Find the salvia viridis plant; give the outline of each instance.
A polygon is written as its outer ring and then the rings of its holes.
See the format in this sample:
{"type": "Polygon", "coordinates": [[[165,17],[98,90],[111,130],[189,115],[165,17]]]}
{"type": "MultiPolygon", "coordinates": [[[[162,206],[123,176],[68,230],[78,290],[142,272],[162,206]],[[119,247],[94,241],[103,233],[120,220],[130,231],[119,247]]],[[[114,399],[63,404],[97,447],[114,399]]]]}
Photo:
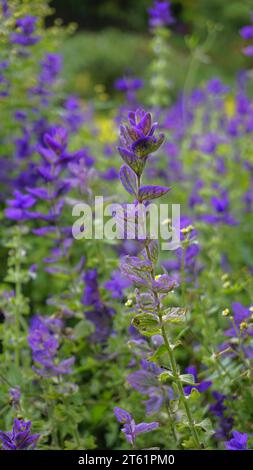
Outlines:
{"type": "MultiPolygon", "coordinates": [[[[83,33],[73,36],[76,26],[63,27],[60,20],[54,20],[52,7],[45,0],[0,0],[0,214],[1,218],[0,347],[0,450],[156,449],[199,450],[249,450],[253,448],[252,366],[253,352],[253,240],[252,236],[253,182],[253,103],[251,95],[251,63],[253,34],[252,15],[238,26],[235,52],[245,65],[228,83],[217,74],[207,78],[202,67],[212,64],[212,40],[219,41],[219,28],[208,24],[205,42],[189,33],[178,46],[184,30],[175,2],[161,1],[147,2],[148,27],[142,54],[150,62],[141,76],[134,65],[119,73],[125,51],[115,60],[115,44],[110,43],[110,53],[115,69],[110,71],[112,86],[94,83],[96,93],[88,101],[77,93],[90,79],[88,63],[77,71],[75,65],[80,59],[73,48],[69,57],[66,51],[83,33]],[[174,64],[181,53],[180,74],[174,64]],[[71,80],[67,72],[70,68],[75,75],[71,80]]],[[[102,71],[104,61],[96,56],[102,71]]]]}

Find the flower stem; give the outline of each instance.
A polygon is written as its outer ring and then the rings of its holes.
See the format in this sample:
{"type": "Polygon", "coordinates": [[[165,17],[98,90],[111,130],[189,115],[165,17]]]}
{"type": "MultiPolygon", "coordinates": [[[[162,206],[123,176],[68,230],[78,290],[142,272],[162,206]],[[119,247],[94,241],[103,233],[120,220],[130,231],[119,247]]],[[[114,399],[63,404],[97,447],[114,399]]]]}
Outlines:
{"type": "Polygon", "coordinates": [[[20,233],[18,230],[17,235],[17,243],[15,267],[15,364],[17,368],[20,366],[20,342],[19,344],[20,338],[20,315],[21,311],[20,311],[22,292],[21,284],[20,267],[20,252],[19,254],[20,248],[20,233]]]}
{"type": "MultiPolygon", "coordinates": [[[[196,447],[199,449],[203,448],[199,440],[198,434],[196,430],[194,422],[189,405],[185,396],[183,387],[179,376],[177,363],[174,354],[172,347],[170,345],[164,325],[162,323],[162,312],[160,300],[157,292],[153,289],[153,294],[155,298],[157,307],[157,313],[160,320],[161,326],[161,331],[165,346],[168,354],[171,367],[173,375],[175,379],[180,399],[184,407],[192,437],[194,441],[196,447]]],[[[151,276],[154,281],[155,277],[155,270],[154,265],[148,244],[146,244],[145,248],[146,254],[152,266],[151,272],[151,276]]],[[[141,178],[139,175],[137,178],[137,189],[138,193],[141,183],[141,178]]],[[[183,268],[184,270],[184,263],[183,268]]]]}
{"type": "MultiPolygon", "coordinates": [[[[185,396],[182,384],[180,380],[178,372],[178,368],[173,351],[169,343],[166,332],[163,325],[161,329],[165,345],[168,353],[172,371],[174,377],[178,379],[177,382],[177,387],[180,398],[185,410],[187,417],[190,430],[195,443],[198,449],[202,448],[194,423],[189,405],[185,396]]],[[[160,311],[160,318],[162,316],[160,311]]]]}
{"type": "MultiPolygon", "coordinates": [[[[183,387],[179,377],[177,362],[176,361],[173,350],[170,345],[164,325],[162,325],[161,328],[162,335],[166,349],[168,354],[171,367],[174,376],[176,380],[177,387],[180,398],[185,410],[187,416],[189,427],[191,431],[192,437],[194,441],[197,448],[201,450],[202,446],[199,440],[198,434],[196,430],[189,405],[185,396],[183,387]]],[[[160,302],[157,294],[154,290],[153,293],[157,301],[157,313],[159,317],[161,324],[162,322],[162,314],[160,302]]],[[[153,265],[149,248],[150,247],[146,246],[146,253],[148,258],[153,265]]],[[[152,268],[151,275],[154,280],[154,268],[152,268]]]]}

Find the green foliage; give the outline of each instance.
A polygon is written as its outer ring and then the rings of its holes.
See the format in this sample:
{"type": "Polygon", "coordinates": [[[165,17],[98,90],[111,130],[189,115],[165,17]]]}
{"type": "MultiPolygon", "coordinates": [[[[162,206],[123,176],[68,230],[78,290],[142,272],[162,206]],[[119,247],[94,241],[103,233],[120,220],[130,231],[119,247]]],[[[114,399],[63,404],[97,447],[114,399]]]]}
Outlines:
{"type": "Polygon", "coordinates": [[[119,77],[123,76],[128,73],[139,76],[147,66],[150,56],[147,43],[145,36],[125,32],[121,32],[116,29],[107,29],[102,31],[98,34],[93,32],[78,33],[64,44],[62,51],[65,59],[65,79],[66,89],[70,91],[76,90],[81,96],[88,97],[94,95],[99,91],[96,85],[103,84],[107,93],[112,92],[114,81],[119,77]]]}

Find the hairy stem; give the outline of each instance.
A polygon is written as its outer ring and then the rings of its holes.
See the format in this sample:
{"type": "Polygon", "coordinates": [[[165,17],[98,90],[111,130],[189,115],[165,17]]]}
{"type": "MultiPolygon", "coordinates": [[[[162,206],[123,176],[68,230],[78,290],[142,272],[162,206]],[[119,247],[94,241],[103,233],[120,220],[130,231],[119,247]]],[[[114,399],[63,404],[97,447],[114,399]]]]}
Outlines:
{"type": "MultiPolygon", "coordinates": [[[[183,387],[179,377],[179,370],[177,364],[172,347],[170,345],[164,325],[162,323],[162,312],[160,300],[157,292],[153,289],[153,294],[155,298],[157,307],[157,314],[160,320],[162,336],[164,341],[169,358],[170,363],[173,374],[175,378],[177,387],[181,402],[184,407],[192,437],[197,448],[201,450],[202,446],[199,440],[198,434],[195,427],[194,422],[189,405],[185,396],[183,387]]],[[[151,273],[153,280],[155,279],[155,270],[150,251],[148,243],[145,248],[146,254],[152,266],[151,273]]],[[[139,175],[137,178],[137,188],[139,192],[141,182],[141,178],[139,175]]]]}

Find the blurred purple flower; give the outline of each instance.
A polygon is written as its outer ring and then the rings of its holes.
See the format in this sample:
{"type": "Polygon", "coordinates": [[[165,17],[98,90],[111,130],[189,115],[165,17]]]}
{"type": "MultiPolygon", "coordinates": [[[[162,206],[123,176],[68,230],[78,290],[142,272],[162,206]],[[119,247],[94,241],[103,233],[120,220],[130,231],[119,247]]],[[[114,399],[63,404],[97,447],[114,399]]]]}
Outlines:
{"type": "Polygon", "coordinates": [[[106,306],[101,300],[100,295],[98,284],[98,274],[96,269],[89,269],[84,275],[84,279],[85,287],[82,299],[82,304],[86,306],[93,307],[86,310],[85,313],[86,318],[93,324],[95,328],[95,332],[90,336],[90,341],[95,343],[102,343],[106,342],[112,331],[112,318],[115,313],[113,309],[106,306]]]}
{"type": "Polygon", "coordinates": [[[40,366],[38,367],[34,366],[33,369],[38,375],[45,377],[51,377],[68,374],[72,373],[71,367],[74,363],[75,359],[76,358],[72,357],[66,360],[59,361],[57,356],[60,345],[59,340],[63,324],[61,320],[47,317],[43,317],[36,315],[32,320],[29,332],[28,341],[32,351],[33,361],[40,366]]]}
{"type": "Polygon", "coordinates": [[[4,17],[10,16],[9,15],[10,12],[8,4],[8,0],[1,0],[2,8],[2,13],[4,17]]]}
{"type": "Polygon", "coordinates": [[[245,26],[240,29],[240,34],[242,38],[247,40],[249,39],[253,39],[253,26],[251,25],[247,26],[245,26]]]}
{"type": "Polygon", "coordinates": [[[130,282],[121,276],[121,275],[120,271],[116,271],[111,274],[111,278],[110,280],[105,282],[104,285],[105,289],[109,290],[113,299],[118,299],[123,300],[124,298],[124,289],[128,288],[130,286],[130,282]]]}
{"type": "Polygon", "coordinates": [[[194,389],[198,390],[201,393],[205,392],[212,384],[212,382],[210,381],[198,381],[197,370],[195,366],[189,366],[185,369],[185,373],[193,375],[194,379],[194,382],[196,382],[196,385],[191,385],[184,387],[185,396],[186,395],[190,395],[191,391],[194,389]]]}
{"type": "Polygon", "coordinates": [[[238,223],[235,219],[230,213],[230,203],[227,190],[219,189],[219,196],[212,196],[210,200],[211,205],[214,213],[205,214],[200,216],[200,219],[206,222],[211,224],[218,223],[229,225],[235,225],[238,223]]]}
{"type": "Polygon", "coordinates": [[[240,432],[235,430],[235,431],[232,432],[232,438],[224,443],[227,450],[246,450],[248,449],[247,445],[248,439],[248,435],[244,433],[240,433],[240,432]]]}
{"type": "Polygon", "coordinates": [[[158,422],[144,423],[136,424],[130,413],[118,407],[114,407],[114,413],[117,420],[124,425],[121,430],[125,435],[128,442],[134,446],[135,444],[136,438],[139,434],[146,433],[158,428],[159,424],[158,422]]]}
{"type": "Polygon", "coordinates": [[[30,429],[31,431],[31,422],[29,421],[26,422],[22,419],[14,419],[14,422],[12,431],[6,432],[0,431],[0,439],[2,442],[2,450],[23,450],[32,449],[35,447],[40,436],[39,434],[31,434],[30,429]]]}
{"type": "Polygon", "coordinates": [[[40,36],[34,36],[33,33],[34,33],[36,28],[35,26],[37,22],[37,18],[36,17],[27,15],[23,18],[21,18],[16,21],[17,27],[18,27],[20,31],[15,33],[11,34],[11,41],[12,43],[21,45],[25,47],[34,45],[35,44],[40,40],[40,36]]]}
{"type": "Polygon", "coordinates": [[[229,87],[224,85],[219,78],[213,78],[207,83],[207,87],[206,88],[208,93],[212,94],[217,96],[222,95],[229,92],[229,87]]]}
{"type": "Polygon", "coordinates": [[[240,324],[245,321],[251,317],[252,313],[249,308],[250,307],[245,307],[239,302],[233,302],[232,305],[232,309],[234,314],[233,317],[233,323],[232,321],[231,326],[227,331],[226,329],[225,334],[227,337],[231,337],[246,336],[253,336],[253,327],[250,327],[243,331],[240,330],[240,324]]]}
{"type": "Polygon", "coordinates": [[[5,216],[10,219],[16,220],[20,220],[19,221],[28,219],[30,216],[30,212],[27,210],[30,208],[34,205],[36,201],[32,196],[28,194],[24,194],[17,190],[15,190],[13,194],[14,198],[15,199],[8,199],[6,202],[9,207],[5,209],[5,216]]]}
{"type": "Polygon", "coordinates": [[[16,386],[9,389],[9,396],[10,400],[13,405],[18,405],[20,401],[21,395],[20,386],[16,386]]]}
{"type": "Polygon", "coordinates": [[[64,107],[63,116],[64,121],[72,133],[73,132],[77,132],[84,122],[84,116],[81,110],[80,102],[79,101],[77,97],[73,96],[69,96],[64,103],[64,107]]]}
{"type": "Polygon", "coordinates": [[[218,420],[218,428],[216,429],[213,437],[218,440],[223,440],[229,437],[232,428],[234,423],[234,420],[232,416],[226,414],[228,407],[224,403],[227,398],[227,396],[218,392],[213,390],[212,395],[215,400],[215,402],[210,405],[209,410],[218,420]]]}
{"type": "Polygon", "coordinates": [[[149,397],[149,398],[143,402],[146,406],[146,410],[148,415],[158,412],[164,402],[172,397],[170,388],[164,385],[162,390],[158,378],[159,374],[164,371],[154,363],[145,360],[141,360],[141,365],[142,369],[136,371],[128,375],[127,378],[128,383],[136,390],[140,393],[149,397]]]}
{"type": "Polygon", "coordinates": [[[150,17],[149,20],[149,24],[151,28],[161,27],[166,26],[172,25],[175,21],[175,20],[172,15],[171,8],[171,4],[168,0],[160,1],[154,0],[153,6],[150,8],[148,8],[148,12],[150,17]]]}

